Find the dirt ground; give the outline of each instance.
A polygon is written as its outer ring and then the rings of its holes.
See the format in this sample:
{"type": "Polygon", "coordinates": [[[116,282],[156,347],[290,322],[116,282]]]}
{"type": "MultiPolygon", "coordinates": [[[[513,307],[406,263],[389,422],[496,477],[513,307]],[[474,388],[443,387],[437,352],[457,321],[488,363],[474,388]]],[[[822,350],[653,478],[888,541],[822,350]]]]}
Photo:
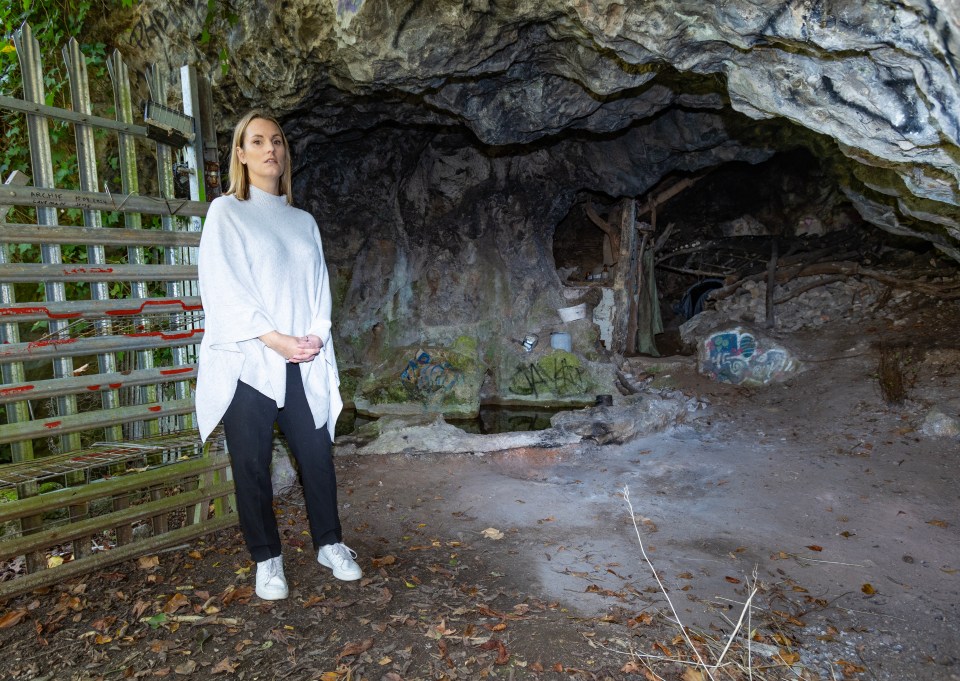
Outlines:
{"type": "Polygon", "coordinates": [[[367,457],[346,451],[337,457],[345,541],[357,551],[366,577],[355,583],[339,583],[315,562],[296,492],[278,502],[291,595],[286,601],[266,603],[253,596],[251,566],[236,530],[0,604],[0,677],[11,679],[211,678],[360,680],[499,679],[800,679],[927,680],[960,679],[960,441],[955,437],[929,437],[920,431],[924,418],[934,405],[960,405],[960,306],[913,298],[903,321],[842,322],[784,339],[806,362],[807,369],[784,384],[755,390],[711,383],[689,373],[670,378],[687,393],[705,397],[711,404],[671,430],[621,445],[581,444],[560,449],[521,449],[485,455],[407,452],[367,457]],[[885,403],[877,379],[880,339],[897,348],[906,380],[907,400],[898,406],[885,403]],[[716,662],[743,611],[744,624],[720,667],[709,672],[681,660],[716,662]],[[671,621],[671,602],[690,639],[671,621]],[[644,551],[656,568],[663,590],[644,559],[644,551]],[[742,607],[755,585],[750,609],[742,607]]]}

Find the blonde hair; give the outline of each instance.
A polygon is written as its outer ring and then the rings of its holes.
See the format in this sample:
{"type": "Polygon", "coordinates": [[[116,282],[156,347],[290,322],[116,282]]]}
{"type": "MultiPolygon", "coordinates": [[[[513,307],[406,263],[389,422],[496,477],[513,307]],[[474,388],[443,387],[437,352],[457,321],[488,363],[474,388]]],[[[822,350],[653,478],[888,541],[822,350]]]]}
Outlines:
{"type": "Polygon", "coordinates": [[[233,136],[229,172],[230,183],[226,195],[234,195],[241,200],[248,200],[250,195],[248,171],[246,165],[240,162],[238,151],[242,146],[248,126],[254,119],[261,119],[274,123],[280,131],[285,153],[285,164],[280,180],[280,186],[281,194],[286,196],[287,203],[292,206],[293,202],[291,177],[292,171],[292,164],[289,144],[281,126],[275,118],[254,110],[244,115],[236,125],[233,136]]]}

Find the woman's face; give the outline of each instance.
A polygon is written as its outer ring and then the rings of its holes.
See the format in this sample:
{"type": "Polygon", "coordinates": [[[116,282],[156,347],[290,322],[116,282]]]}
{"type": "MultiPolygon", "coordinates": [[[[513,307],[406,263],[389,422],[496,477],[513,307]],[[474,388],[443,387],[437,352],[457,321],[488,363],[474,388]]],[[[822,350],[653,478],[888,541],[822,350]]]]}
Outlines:
{"type": "Polygon", "coordinates": [[[239,161],[246,166],[250,184],[264,191],[278,195],[279,181],[286,167],[285,150],[280,129],[271,121],[255,117],[248,125],[244,134],[242,145],[237,151],[239,161]]]}

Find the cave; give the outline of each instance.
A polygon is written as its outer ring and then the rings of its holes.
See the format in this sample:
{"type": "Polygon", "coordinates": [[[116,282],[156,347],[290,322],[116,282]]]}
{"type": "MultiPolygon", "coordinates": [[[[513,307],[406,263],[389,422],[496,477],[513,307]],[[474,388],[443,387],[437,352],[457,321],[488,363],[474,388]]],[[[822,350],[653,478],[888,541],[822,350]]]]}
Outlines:
{"type": "MultiPolygon", "coordinates": [[[[437,549],[439,538],[398,545],[425,527],[409,525],[422,512],[480,521],[444,545],[434,575],[457,564],[461,542],[507,538],[502,558],[515,573],[516,616],[499,614],[513,628],[529,607],[570,599],[593,616],[589,641],[605,625],[629,627],[629,639],[643,622],[635,592],[606,588],[636,576],[626,544],[634,527],[596,500],[628,496],[611,486],[629,480],[643,489],[646,516],[632,514],[681,585],[701,578],[717,590],[735,585],[718,611],[744,601],[751,563],[761,565],[772,610],[799,631],[816,617],[818,629],[753,639],[788,675],[801,637],[808,652],[800,678],[955,678],[956,652],[956,454],[960,428],[960,350],[954,337],[960,297],[960,14],[954,2],[873,0],[850,2],[755,0],[625,2],[465,0],[459,3],[369,0],[173,2],[143,0],[100,19],[93,36],[109,36],[135,72],[165,72],[171,101],[180,95],[179,68],[188,63],[210,81],[223,184],[234,123],[251,108],[277,116],[291,144],[296,204],[317,218],[330,271],[342,395],[367,430],[338,439],[338,455],[350,456],[352,504],[381,509],[366,518],[382,536],[360,536],[376,559],[385,604],[422,584],[414,579],[389,592],[393,555],[407,570],[410,552],[437,549]],[[475,437],[449,424],[477,416],[481,407],[561,409],[543,435],[475,437]],[[834,617],[828,607],[849,594],[859,599],[834,617]],[[580,542],[582,557],[564,563],[567,542],[580,542]],[[621,601],[596,607],[583,599],[596,593],[621,601]],[[673,548],[703,562],[688,571],[673,548]],[[539,517],[519,505],[537,497],[539,517]]],[[[607,661],[578,678],[632,678],[643,671],[607,661]]],[[[331,606],[337,618],[358,600],[352,594],[331,606]]],[[[425,636],[446,641],[444,619],[425,636]]],[[[366,641],[366,621],[351,634],[366,641]]],[[[695,678],[676,668],[665,678],[695,678]]]]}
{"type": "MultiPolygon", "coordinates": [[[[296,200],[320,223],[336,296],[338,354],[358,410],[370,416],[433,409],[453,418],[477,414],[480,404],[590,404],[596,394],[608,392],[615,357],[691,354],[695,343],[679,331],[690,315],[734,294],[735,281],[760,281],[769,264],[789,279],[787,264],[818,264],[824,280],[859,271],[897,248],[947,269],[957,262],[956,84],[952,33],[953,9],[931,5],[915,11],[884,1],[861,7],[767,2],[749,9],[732,2],[709,8],[668,1],[648,6],[586,2],[556,7],[469,2],[455,8],[413,3],[402,8],[378,2],[286,3],[276,7],[255,2],[208,10],[147,2],[107,22],[135,69],[170,69],[170,96],[176,99],[180,64],[191,64],[210,78],[222,168],[232,123],[249,108],[265,108],[281,119],[294,151],[296,200]],[[576,389],[532,389],[517,377],[539,361],[555,334],[568,334],[579,376],[576,389]],[[459,387],[439,397],[432,389],[399,391],[388,384],[421,353],[465,367],[459,387]],[[636,212],[637,233],[624,227],[627,210],[636,212]]],[[[776,333],[790,315],[772,304],[736,318],[776,333]]]]}

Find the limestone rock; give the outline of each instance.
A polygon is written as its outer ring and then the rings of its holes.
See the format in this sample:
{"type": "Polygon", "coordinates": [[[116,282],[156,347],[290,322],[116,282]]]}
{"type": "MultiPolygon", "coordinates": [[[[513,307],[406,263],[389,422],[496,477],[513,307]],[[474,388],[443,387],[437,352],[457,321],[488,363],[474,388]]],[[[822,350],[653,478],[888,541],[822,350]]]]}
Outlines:
{"type": "Polygon", "coordinates": [[[621,444],[642,436],[663,430],[685,418],[687,410],[683,401],[646,396],[633,396],[624,399],[614,406],[603,406],[574,411],[561,412],[551,419],[553,428],[562,433],[571,433],[600,444],[621,444]]]}
{"type": "Polygon", "coordinates": [[[541,431],[504,433],[487,435],[470,434],[438,417],[432,424],[407,426],[385,431],[374,441],[355,450],[359,454],[381,454],[401,452],[418,453],[475,453],[480,454],[525,447],[557,447],[579,442],[581,438],[577,434],[550,429],[541,431]]]}
{"type": "Polygon", "coordinates": [[[960,436],[960,417],[956,408],[950,409],[945,404],[930,410],[926,416],[920,431],[928,437],[944,437],[955,438],[960,436]]]}

